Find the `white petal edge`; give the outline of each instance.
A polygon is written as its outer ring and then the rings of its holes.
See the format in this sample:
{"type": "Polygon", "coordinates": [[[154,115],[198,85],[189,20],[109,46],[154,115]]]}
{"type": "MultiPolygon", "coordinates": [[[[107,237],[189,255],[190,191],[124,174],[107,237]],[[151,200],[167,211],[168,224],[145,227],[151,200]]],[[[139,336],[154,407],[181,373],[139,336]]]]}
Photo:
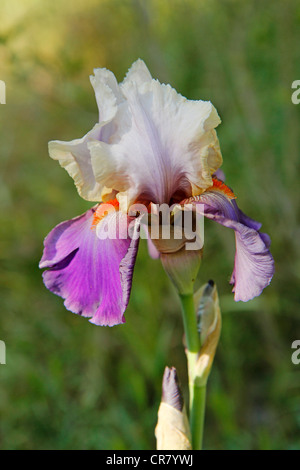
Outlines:
{"type": "Polygon", "coordinates": [[[142,85],[146,82],[151,82],[152,78],[151,74],[146,65],[142,59],[137,59],[132,65],[129,69],[123,81],[120,85],[121,88],[125,88],[133,83],[137,85],[138,87],[142,85]]]}
{"type": "Polygon", "coordinates": [[[128,101],[127,115],[125,120],[119,113],[115,120],[118,131],[109,139],[109,144],[95,141],[89,143],[94,174],[97,181],[121,192],[128,191],[128,202],[132,203],[143,190],[149,194],[150,190],[157,187],[156,194],[166,194],[166,198],[162,197],[160,202],[166,202],[171,195],[167,187],[170,181],[175,181],[177,168],[187,176],[194,190],[193,195],[197,195],[212,185],[212,175],[222,163],[222,158],[217,135],[214,129],[221,121],[215,108],[209,101],[198,101],[188,100],[178,93],[169,85],[160,84],[157,80],[150,80],[140,84],[139,89],[136,83],[132,81],[130,86],[123,87],[123,92],[128,101]],[[168,176],[159,178],[164,174],[168,176]]]}
{"type": "Polygon", "coordinates": [[[55,141],[50,141],[48,145],[49,149],[49,154],[52,159],[58,160],[60,164],[68,173],[73,179],[79,194],[82,198],[91,201],[100,201],[102,188],[101,184],[97,183],[95,179],[92,167],[90,153],[87,144],[90,139],[95,139],[96,135],[100,132],[102,126],[100,124],[96,124],[93,129],[86,134],[83,138],[67,142],[57,140],[55,141]]]}

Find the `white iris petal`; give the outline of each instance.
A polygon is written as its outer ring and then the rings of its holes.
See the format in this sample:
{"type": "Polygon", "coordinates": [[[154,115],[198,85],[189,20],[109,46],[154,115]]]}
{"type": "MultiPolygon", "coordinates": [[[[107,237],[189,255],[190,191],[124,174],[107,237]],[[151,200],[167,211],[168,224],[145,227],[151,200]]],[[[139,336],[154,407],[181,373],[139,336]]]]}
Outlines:
{"type": "Polygon", "coordinates": [[[123,82],[119,86],[112,72],[105,69],[96,69],[90,79],[95,91],[99,112],[99,124],[82,139],[70,142],[51,142],[49,146],[51,158],[59,160],[73,178],[80,194],[83,198],[93,201],[100,201],[104,186],[126,194],[129,206],[138,200],[149,201],[161,204],[169,202],[176,191],[190,191],[187,196],[199,194],[212,185],[212,175],[223,162],[215,129],[220,122],[217,112],[210,102],[188,100],[179,94],[169,85],[165,85],[152,78],[150,73],[143,61],[139,60],[132,65],[123,82]]]}

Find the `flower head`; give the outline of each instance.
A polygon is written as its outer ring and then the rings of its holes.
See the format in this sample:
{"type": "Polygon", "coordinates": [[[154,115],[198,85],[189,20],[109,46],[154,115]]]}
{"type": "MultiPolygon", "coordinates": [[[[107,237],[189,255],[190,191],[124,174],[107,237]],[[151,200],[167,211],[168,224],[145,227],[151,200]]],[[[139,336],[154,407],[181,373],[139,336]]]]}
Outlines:
{"type": "MultiPolygon", "coordinates": [[[[64,298],[66,309],[90,318],[94,324],[111,326],[124,322],[124,313],[129,300],[133,270],[139,242],[138,234],[142,220],[139,209],[132,211],[132,207],[143,206],[148,214],[152,206],[164,204],[168,206],[178,205],[183,209],[186,202],[192,207],[192,212],[197,212],[235,230],[237,247],[234,270],[231,281],[234,285],[235,299],[245,301],[259,294],[272,278],[274,267],[270,253],[268,236],[259,232],[260,224],[247,217],[238,209],[233,192],[215,175],[222,162],[219,144],[215,129],[221,121],[211,102],[187,100],[168,85],[164,85],[153,79],[143,61],[139,60],[133,64],[122,83],[118,84],[113,73],[105,69],[96,69],[91,79],[99,110],[99,122],[82,138],[70,142],[54,141],[49,143],[49,155],[61,164],[74,180],[79,193],[83,198],[98,204],[81,216],[62,223],[53,229],[46,238],[44,252],[39,267],[48,269],[43,274],[45,284],[51,291],[64,298]]],[[[184,265],[185,277],[189,266],[193,266],[191,277],[186,284],[179,281],[179,289],[191,289],[198,267],[199,253],[189,256],[182,252],[184,246],[171,240],[168,246],[150,242],[149,247],[153,256],[160,256],[171,277],[178,280],[178,265],[184,265]]]]}

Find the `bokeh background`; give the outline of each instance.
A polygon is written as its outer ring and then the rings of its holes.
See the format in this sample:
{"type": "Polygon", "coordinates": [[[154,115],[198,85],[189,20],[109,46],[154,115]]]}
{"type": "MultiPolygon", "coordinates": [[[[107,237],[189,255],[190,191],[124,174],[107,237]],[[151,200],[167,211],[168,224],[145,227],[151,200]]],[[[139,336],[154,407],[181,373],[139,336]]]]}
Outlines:
{"type": "Polygon", "coordinates": [[[186,366],[182,343],[182,323],[179,303],[160,263],[149,258],[144,242],[138,256],[126,324],[112,329],[97,327],[66,310],[61,299],[45,289],[38,266],[44,237],[56,224],[84,212],[91,205],[79,198],[71,177],[48,157],[47,144],[50,139],[69,140],[83,136],[97,121],[97,108],[89,77],[94,67],[108,67],[121,81],[132,62],[139,57],[145,60],[153,76],[172,85],[187,98],[211,100],[218,110],[223,122],[218,129],[228,184],[234,188],[240,207],[252,217],[263,222],[263,229],[272,236],[272,251],[276,261],[276,274],[272,283],[259,298],[247,303],[235,303],[228,283],[233,266],[234,236],[232,232],[207,220],[205,252],[198,285],[214,278],[218,286],[223,316],[223,330],[208,388],[204,445],[205,449],[300,449],[300,367],[291,363],[292,341],[300,339],[299,150],[300,107],[291,103],[291,83],[300,77],[300,3],[296,1],[178,0],[0,0],[0,77],[7,85],[6,105],[0,105],[1,161],[0,192],[0,339],[6,342],[8,364],[0,366],[0,449],[154,449],[154,431],[161,390],[161,379],[165,365],[176,365],[186,397],[186,366]]]}

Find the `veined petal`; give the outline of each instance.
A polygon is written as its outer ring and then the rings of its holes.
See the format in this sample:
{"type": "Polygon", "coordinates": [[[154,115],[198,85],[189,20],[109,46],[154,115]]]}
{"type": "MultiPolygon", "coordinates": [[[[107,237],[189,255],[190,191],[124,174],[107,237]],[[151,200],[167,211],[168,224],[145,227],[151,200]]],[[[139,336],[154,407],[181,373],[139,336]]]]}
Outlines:
{"type": "Polygon", "coordinates": [[[160,256],[160,254],[156,247],[151,239],[148,227],[145,223],[141,223],[141,238],[145,238],[147,240],[147,244],[149,256],[153,259],[158,259],[160,256]]]}
{"type": "Polygon", "coordinates": [[[58,160],[61,166],[66,169],[70,176],[73,178],[78,191],[82,198],[91,201],[100,201],[100,197],[103,186],[96,181],[91,164],[90,152],[88,148],[88,142],[99,137],[101,129],[101,124],[96,124],[92,130],[86,134],[83,138],[74,140],[69,142],[58,141],[58,140],[49,142],[49,153],[51,158],[58,160]]]}
{"type": "Polygon", "coordinates": [[[156,203],[168,203],[177,190],[191,194],[191,186],[198,194],[212,185],[212,175],[222,163],[222,159],[215,128],[221,121],[211,102],[187,100],[168,85],[161,84],[156,80],[151,80],[145,66],[139,61],[120,86],[121,90],[127,101],[123,113],[116,116],[115,121],[118,130],[110,137],[109,142],[90,142],[89,147],[91,152],[93,172],[97,181],[122,192],[127,192],[129,205],[138,200],[148,199],[156,203]]]}
{"type": "Polygon", "coordinates": [[[104,68],[97,68],[93,70],[95,74],[90,76],[90,80],[95,92],[96,99],[99,111],[99,123],[109,123],[115,116],[117,112],[117,107],[125,100],[114,74],[110,71],[104,68]]]}
{"type": "Polygon", "coordinates": [[[139,239],[119,238],[120,231],[116,230],[116,238],[105,237],[104,233],[116,227],[127,233],[128,220],[127,216],[118,212],[109,214],[101,221],[97,231],[92,226],[95,209],[94,207],[82,215],[73,219],[62,223],[53,229],[45,239],[43,256],[40,263],[40,268],[48,268],[43,274],[44,282],[47,288],[64,299],[66,308],[75,313],[88,317],[92,317],[90,321],[98,325],[106,325],[111,326],[125,322],[124,313],[129,300],[134,265],[137,252],[139,239]]]}
{"type": "Polygon", "coordinates": [[[130,87],[131,83],[135,83],[138,87],[142,85],[146,82],[150,82],[152,80],[152,76],[143,60],[139,59],[132,64],[132,65],[128,71],[121,85],[125,86],[129,85],[130,87]]]}
{"type": "Polygon", "coordinates": [[[235,231],[236,249],[234,268],[231,280],[236,301],[247,301],[261,294],[262,290],[270,283],[274,273],[274,260],[269,250],[270,240],[267,234],[261,233],[259,231],[261,224],[246,216],[243,212],[239,210],[235,201],[228,198],[219,191],[210,190],[195,198],[191,198],[181,203],[192,202],[196,204],[202,204],[204,209],[203,215],[219,223],[224,226],[231,228],[235,231]]]}
{"type": "Polygon", "coordinates": [[[80,196],[86,200],[99,202],[104,185],[101,181],[97,183],[92,168],[90,152],[88,146],[89,142],[94,140],[106,142],[116,130],[114,119],[118,113],[122,114],[122,104],[124,97],[113,73],[106,69],[94,69],[95,75],[90,77],[91,83],[94,89],[99,110],[99,123],[81,139],[77,139],[67,142],[57,140],[49,142],[49,153],[51,158],[58,160],[61,166],[65,168],[74,181],[80,196]]]}
{"type": "Polygon", "coordinates": [[[60,162],[74,180],[80,195],[87,200],[100,201],[104,188],[124,194],[128,199],[128,207],[137,201],[151,201],[155,203],[169,203],[174,199],[178,201],[186,196],[199,194],[212,185],[212,175],[223,162],[215,129],[221,120],[211,102],[188,100],[176,92],[171,86],[162,84],[152,79],[151,74],[142,60],[138,60],[132,65],[123,82],[119,85],[113,73],[106,69],[95,69],[91,81],[94,89],[99,110],[99,122],[85,137],[69,142],[54,141],[49,144],[49,155],[60,162]]]}

